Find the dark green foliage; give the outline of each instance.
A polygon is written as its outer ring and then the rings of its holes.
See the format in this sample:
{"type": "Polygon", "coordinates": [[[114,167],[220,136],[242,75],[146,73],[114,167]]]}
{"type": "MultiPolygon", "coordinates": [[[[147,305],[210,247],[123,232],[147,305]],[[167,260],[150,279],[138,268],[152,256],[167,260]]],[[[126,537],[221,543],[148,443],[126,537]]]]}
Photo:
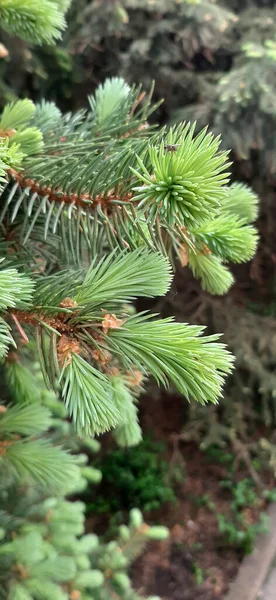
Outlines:
{"type": "Polygon", "coordinates": [[[89,512],[112,513],[122,510],[126,511],[136,506],[145,511],[157,509],[164,503],[174,502],[176,498],[173,489],[167,480],[169,465],[163,457],[165,448],[163,444],[154,442],[149,439],[145,439],[137,446],[126,450],[117,448],[110,451],[95,463],[103,474],[103,484],[97,489],[97,494],[92,493],[95,497],[91,503],[89,499],[87,505],[89,512]]]}
{"type": "Polygon", "coordinates": [[[228,544],[241,549],[244,554],[250,554],[253,550],[257,535],[260,533],[266,533],[269,531],[268,526],[268,518],[266,514],[262,512],[257,523],[253,524],[248,524],[242,514],[238,513],[234,515],[232,519],[228,519],[222,514],[217,515],[219,531],[222,537],[228,544]]]}
{"type": "Polygon", "coordinates": [[[194,562],[192,567],[192,571],[196,581],[197,585],[202,585],[204,581],[205,575],[204,571],[203,570],[198,564],[197,562],[194,562]]]}
{"type": "Polygon", "coordinates": [[[243,508],[254,506],[258,504],[258,498],[252,482],[250,479],[246,478],[236,483],[238,484],[233,484],[233,481],[227,480],[221,482],[221,486],[225,489],[229,489],[231,491],[232,497],[231,507],[234,512],[237,512],[243,508]]]}
{"type": "MultiPolygon", "coordinates": [[[[30,86],[36,101],[45,95],[59,102],[61,106],[70,109],[86,102],[87,81],[94,86],[108,75],[122,75],[130,84],[138,80],[149,90],[152,79],[156,80],[155,96],[159,99],[166,95],[166,104],[160,113],[164,119],[173,122],[186,118],[198,121],[199,128],[208,123],[222,138],[224,147],[233,149],[235,161],[250,159],[258,153],[260,167],[265,165],[272,174],[275,164],[275,151],[273,138],[270,134],[275,125],[275,104],[274,73],[275,49],[273,40],[275,36],[275,6],[253,0],[238,3],[232,2],[200,0],[196,2],[166,0],[149,2],[138,0],[74,0],[67,14],[68,28],[63,41],[58,47],[35,50],[22,49],[20,56],[22,73],[14,85],[22,96],[30,86]]],[[[13,74],[11,70],[15,49],[11,47],[9,57],[4,58],[0,66],[3,79],[3,94],[9,95],[8,83],[13,74]]]]}
{"type": "MultiPolygon", "coordinates": [[[[219,532],[228,543],[241,549],[244,554],[248,554],[252,552],[256,538],[258,533],[264,533],[268,531],[268,517],[264,512],[260,512],[257,521],[253,520],[250,511],[250,507],[258,507],[260,499],[256,489],[253,483],[248,477],[236,483],[232,480],[221,481],[221,485],[224,489],[228,489],[232,497],[231,506],[231,516],[228,517],[222,514],[217,514],[218,526],[219,532]]],[[[270,490],[267,490],[267,499],[270,495],[270,490]]]]}

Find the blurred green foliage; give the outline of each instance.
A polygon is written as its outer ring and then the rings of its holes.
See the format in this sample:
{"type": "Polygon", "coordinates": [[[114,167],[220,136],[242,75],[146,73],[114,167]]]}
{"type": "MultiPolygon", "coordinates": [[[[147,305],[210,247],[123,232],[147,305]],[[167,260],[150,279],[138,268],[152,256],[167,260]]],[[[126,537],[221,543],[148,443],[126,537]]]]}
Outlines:
{"type": "Polygon", "coordinates": [[[155,99],[166,98],[166,103],[159,109],[158,120],[169,121],[188,119],[197,120],[199,128],[207,124],[216,132],[222,135],[223,146],[233,149],[233,158],[238,162],[250,160],[256,172],[256,152],[260,169],[274,179],[276,168],[275,136],[271,135],[276,123],[276,63],[275,59],[276,13],[275,2],[267,0],[157,0],[74,0],[67,16],[68,27],[62,40],[56,47],[35,48],[20,40],[16,46],[4,32],[0,39],[5,50],[0,51],[0,88],[2,105],[17,96],[30,96],[35,100],[46,97],[57,102],[62,109],[69,110],[86,104],[87,92],[91,93],[98,83],[108,76],[121,75],[130,83],[140,80],[145,89],[150,89],[151,79],[155,79],[155,99]]]}
{"type": "Polygon", "coordinates": [[[162,504],[174,502],[176,498],[174,490],[168,479],[169,463],[164,459],[165,445],[146,438],[137,446],[127,449],[116,448],[109,451],[102,457],[95,461],[95,466],[101,470],[103,477],[103,483],[95,491],[91,488],[87,506],[88,512],[99,513],[113,513],[119,511],[127,511],[135,506],[147,511],[158,509],[162,504]]]}

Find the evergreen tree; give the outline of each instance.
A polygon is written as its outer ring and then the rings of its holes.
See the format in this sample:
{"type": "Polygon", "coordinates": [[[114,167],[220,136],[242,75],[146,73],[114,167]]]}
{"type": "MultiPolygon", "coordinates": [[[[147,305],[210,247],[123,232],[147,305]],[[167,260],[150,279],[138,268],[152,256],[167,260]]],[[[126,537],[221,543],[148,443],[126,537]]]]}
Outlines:
{"type": "MultiPolygon", "coordinates": [[[[248,261],[255,251],[258,236],[252,223],[257,215],[257,197],[246,187],[229,185],[228,154],[220,149],[220,140],[205,130],[196,135],[194,125],[184,124],[159,130],[148,125],[148,117],[155,108],[139,86],[130,87],[122,78],[112,78],[101,85],[89,99],[89,109],[63,115],[53,103],[44,101],[35,106],[29,99],[7,104],[0,118],[1,199],[0,204],[0,347],[3,396],[0,408],[0,522],[2,542],[0,548],[1,595],[9,600],[108,600],[113,596],[128,600],[138,599],[125,570],[147,540],[167,537],[166,528],[145,526],[139,510],[130,514],[130,526],[120,528],[118,540],[104,545],[93,535],[84,536],[84,505],[65,501],[64,496],[82,490],[88,480],[98,482],[100,475],[79,452],[81,446],[98,449],[94,436],[112,429],[119,446],[135,445],[142,439],[138,416],[138,397],[149,375],[161,385],[173,385],[188,399],[216,403],[221,395],[225,377],[232,369],[233,358],[216,336],[204,336],[202,327],[192,326],[146,313],[134,313],[132,303],[135,298],[166,295],[171,283],[174,265],[188,265],[205,289],[218,295],[226,292],[233,280],[227,263],[248,261]],[[34,367],[38,355],[41,373],[34,367]],[[40,383],[40,374],[51,393],[40,383]],[[72,434],[70,420],[80,441],[72,434]]],[[[22,35],[40,41],[54,39],[63,25],[62,14],[68,3],[50,1],[44,4],[48,20],[35,1],[0,0],[0,17],[8,30],[15,34],[15,14],[21,14],[22,35]]]]}

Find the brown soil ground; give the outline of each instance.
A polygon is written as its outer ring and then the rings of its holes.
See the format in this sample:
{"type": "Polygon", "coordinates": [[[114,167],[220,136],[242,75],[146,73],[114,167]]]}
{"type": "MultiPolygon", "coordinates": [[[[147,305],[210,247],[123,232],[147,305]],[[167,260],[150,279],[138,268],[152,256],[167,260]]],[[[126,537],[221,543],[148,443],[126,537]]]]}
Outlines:
{"type": "MultiPolygon", "coordinates": [[[[132,575],[135,588],[145,596],[158,595],[164,600],[222,600],[231,582],[236,574],[243,556],[239,549],[229,547],[218,532],[216,513],[230,514],[230,492],[220,486],[220,482],[227,477],[226,467],[216,463],[192,444],[181,444],[180,450],[185,466],[185,475],[183,483],[179,486],[176,503],[161,509],[153,514],[145,516],[148,522],[165,524],[170,528],[171,536],[169,541],[160,543],[151,543],[142,557],[138,559],[132,570],[132,575]],[[196,499],[207,495],[216,505],[215,512],[199,504],[196,499]],[[196,575],[198,571],[203,581],[199,585],[196,575]]],[[[165,394],[158,398],[158,410],[154,410],[154,402],[146,397],[142,398],[142,425],[144,431],[154,431],[156,439],[168,440],[168,459],[172,459],[173,453],[172,435],[179,431],[183,420],[183,400],[165,394]]],[[[249,523],[254,523],[258,518],[259,512],[265,508],[265,502],[261,499],[257,507],[245,509],[245,516],[249,523]]],[[[245,472],[239,472],[239,479],[249,475],[245,472]]],[[[267,486],[273,485],[269,475],[267,475],[267,486]]]]}

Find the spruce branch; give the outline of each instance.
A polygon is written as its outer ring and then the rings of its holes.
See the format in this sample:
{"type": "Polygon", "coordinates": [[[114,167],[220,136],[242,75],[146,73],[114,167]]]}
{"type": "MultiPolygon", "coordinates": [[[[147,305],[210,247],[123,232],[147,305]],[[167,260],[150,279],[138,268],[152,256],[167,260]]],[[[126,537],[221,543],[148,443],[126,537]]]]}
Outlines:
{"type": "Polygon", "coordinates": [[[42,581],[46,583],[50,580],[57,582],[66,582],[74,579],[76,575],[76,567],[74,561],[71,557],[60,556],[56,556],[43,561],[41,563],[37,562],[29,569],[29,575],[31,579],[36,579],[42,581]]]}
{"type": "Polygon", "coordinates": [[[3,358],[8,353],[10,345],[11,346],[16,346],[15,342],[11,334],[11,329],[8,323],[1,317],[0,318],[0,358],[3,358]]]}
{"type": "Polygon", "coordinates": [[[64,369],[62,373],[62,380],[64,380],[62,390],[62,396],[64,399],[70,415],[72,415],[78,434],[87,436],[106,431],[115,426],[120,420],[120,414],[112,398],[112,391],[107,378],[99,371],[94,368],[81,357],[73,352],[70,355],[70,363],[64,369]]]}
{"type": "MultiPolygon", "coordinates": [[[[33,117],[35,112],[35,106],[31,100],[20,100],[6,105],[0,119],[0,140],[5,139],[8,146],[19,149],[22,154],[20,162],[24,159],[22,158],[31,155],[41,153],[43,146],[43,139],[42,132],[36,127],[28,125],[33,117]]],[[[15,166],[14,161],[9,164],[10,167],[15,166]]]]}
{"type": "Polygon", "coordinates": [[[228,193],[224,198],[222,204],[222,210],[227,212],[232,215],[236,216],[240,219],[247,223],[251,223],[257,219],[259,207],[258,206],[259,203],[257,195],[247,185],[239,183],[233,183],[228,189],[228,193]]]}
{"type": "Polygon", "coordinates": [[[42,433],[46,430],[50,428],[51,422],[51,412],[46,408],[39,405],[28,405],[22,404],[9,407],[4,413],[0,414],[0,437],[6,436],[8,434],[16,434],[27,436],[34,436],[42,433]]]}
{"type": "Polygon", "coordinates": [[[19,145],[13,143],[11,144],[8,138],[0,136],[0,191],[4,190],[3,189],[3,185],[7,182],[7,177],[6,173],[10,167],[19,168],[22,162],[24,156],[19,145]]]}
{"type": "Polygon", "coordinates": [[[116,428],[114,432],[114,436],[119,446],[124,447],[128,447],[136,445],[142,440],[142,432],[139,424],[138,415],[138,410],[133,396],[131,395],[129,387],[127,385],[127,380],[124,381],[120,376],[113,376],[110,381],[113,391],[113,395],[114,401],[120,413],[121,417],[120,423],[116,428]]]}
{"type": "Polygon", "coordinates": [[[246,262],[252,258],[256,251],[258,236],[255,228],[251,225],[246,225],[243,220],[232,214],[225,213],[213,220],[204,222],[201,226],[195,228],[191,228],[190,232],[194,237],[197,242],[201,242],[207,246],[211,252],[225,260],[235,263],[246,262]]]}
{"type": "Polygon", "coordinates": [[[30,481],[40,486],[40,488],[51,492],[58,495],[71,492],[79,476],[78,470],[72,457],[65,451],[58,447],[53,447],[45,440],[36,440],[24,439],[22,440],[11,440],[8,442],[0,442],[0,458],[2,473],[10,474],[19,481],[29,482],[30,481]]]}
{"type": "Polygon", "coordinates": [[[160,383],[167,385],[170,380],[188,399],[192,398],[202,403],[210,401],[215,403],[221,394],[223,383],[223,374],[231,372],[233,359],[222,344],[216,343],[218,336],[200,337],[203,328],[174,322],[170,318],[162,320],[153,320],[144,314],[129,318],[121,328],[114,330],[110,330],[108,338],[108,346],[111,351],[118,353],[127,367],[135,363],[144,373],[148,372],[160,383]]]}
{"type": "Polygon", "coordinates": [[[46,581],[44,580],[40,581],[37,579],[29,579],[26,587],[30,593],[32,598],[35,597],[40,599],[38,600],[52,600],[53,597],[57,600],[68,600],[68,594],[62,590],[62,587],[50,581],[46,581]]]}
{"type": "MultiPolygon", "coordinates": [[[[224,375],[231,370],[231,357],[221,345],[214,343],[215,338],[198,338],[202,330],[166,320],[154,320],[145,314],[129,317],[124,302],[138,295],[152,295],[154,288],[165,294],[172,274],[167,259],[157,254],[151,254],[144,250],[138,250],[133,253],[126,252],[103,259],[97,263],[93,262],[82,284],[74,283],[71,291],[63,273],[60,278],[62,292],[73,291],[75,295],[67,297],[60,302],[61,293],[57,291],[58,306],[49,306],[26,310],[12,310],[21,324],[33,325],[37,330],[43,370],[51,385],[55,387],[57,378],[60,382],[62,397],[80,435],[91,435],[118,426],[117,434],[124,445],[140,438],[135,405],[128,389],[131,380],[128,375],[138,370],[146,375],[153,375],[160,384],[172,383],[189,398],[192,397],[201,402],[216,401],[221,392],[224,375]],[[118,369],[125,375],[125,382],[113,378],[118,369]],[[108,308],[117,312],[107,312],[108,308]]],[[[43,299],[43,283],[39,293],[43,299]]],[[[59,278],[55,276],[56,284],[59,278]]]]}
{"type": "Polygon", "coordinates": [[[217,213],[221,202],[225,194],[225,186],[228,181],[228,175],[225,171],[228,166],[226,152],[219,152],[220,139],[214,137],[205,130],[194,137],[195,126],[188,123],[170,129],[165,140],[160,143],[160,147],[150,145],[149,150],[150,168],[146,167],[138,155],[137,160],[140,170],[132,168],[132,172],[141,180],[142,185],[134,187],[135,195],[134,199],[139,201],[138,208],[146,208],[150,219],[154,222],[156,215],[173,226],[177,223],[186,226],[196,223],[217,213]]]}
{"type": "Polygon", "coordinates": [[[5,365],[5,372],[4,374],[6,382],[14,400],[20,404],[32,404],[38,401],[39,391],[37,387],[37,382],[30,376],[30,372],[28,368],[20,362],[19,355],[17,352],[9,351],[5,365]]]}
{"type": "Polygon", "coordinates": [[[94,113],[97,125],[102,131],[109,131],[110,127],[114,126],[114,120],[120,123],[126,120],[129,116],[131,106],[134,100],[133,96],[133,92],[123,78],[113,78],[98,86],[94,96],[89,97],[89,101],[92,113],[94,113]]]}
{"type": "Polygon", "coordinates": [[[28,0],[28,3],[24,0],[1,0],[0,5],[0,22],[2,27],[11,35],[18,35],[23,39],[29,42],[41,44],[42,42],[51,43],[56,39],[60,38],[61,32],[65,27],[64,12],[69,4],[69,2],[60,2],[60,0],[44,0],[42,3],[36,0],[28,0]]]}
{"type": "Polygon", "coordinates": [[[1,310],[17,306],[22,308],[28,306],[32,299],[34,284],[30,278],[24,274],[19,273],[16,269],[8,269],[0,270],[0,308],[1,310]]]}
{"type": "Polygon", "coordinates": [[[80,316],[89,307],[94,309],[99,306],[107,306],[110,301],[116,299],[116,303],[129,301],[135,297],[146,297],[161,296],[165,295],[169,288],[172,277],[172,272],[168,260],[159,254],[150,253],[144,249],[138,249],[130,253],[129,252],[119,253],[115,251],[111,252],[109,256],[102,259],[98,262],[94,259],[80,288],[75,297],[76,302],[80,305],[85,304],[85,309],[79,311],[80,316]]]}
{"type": "Polygon", "coordinates": [[[234,278],[228,268],[225,266],[220,258],[212,254],[208,251],[198,253],[194,252],[189,252],[188,264],[196,278],[200,279],[202,288],[212,294],[221,295],[226,293],[234,282],[234,278]]]}
{"type": "Polygon", "coordinates": [[[32,119],[35,113],[35,106],[33,102],[29,99],[25,99],[14,102],[12,102],[6,105],[2,113],[0,121],[0,130],[2,134],[8,137],[14,133],[20,127],[28,125],[30,120],[32,119]]]}
{"type": "MultiPolygon", "coordinates": [[[[115,78],[105,82],[89,100],[90,109],[65,116],[51,103],[41,103],[35,110],[27,103],[26,121],[22,122],[22,105],[10,105],[2,117],[2,128],[18,130],[7,136],[8,143],[16,134],[25,151],[29,140],[28,156],[23,159],[22,169],[9,165],[10,181],[4,190],[0,223],[7,240],[12,240],[15,262],[22,246],[35,256],[30,267],[30,281],[34,288],[23,305],[23,290],[13,300],[12,306],[3,301],[4,317],[9,324],[11,318],[25,343],[35,333],[43,374],[48,387],[60,392],[79,434],[89,436],[116,427],[115,435],[122,445],[129,445],[140,439],[136,398],[141,389],[141,377],[153,376],[160,384],[173,384],[188,398],[194,398],[200,402],[216,402],[220,395],[225,375],[231,370],[232,358],[216,338],[200,336],[202,330],[143,314],[132,317],[129,302],[140,296],[164,295],[168,290],[176,257],[200,278],[204,289],[219,294],[226,292],[233,280],[225,261],[241,262],[250,258],[255,250],[257,238],[254,227],[248,223],[256,210],[256,197],[242,186],[228,186],[228,154],[220,151],[220,141],[205,130],[195,136],[195,126],[188,123],[154,132],[147,125],[147,117],[152,109],[150,102],[138,86],[132,88],[121,79],[115,78]],[[40,125],[43,136],[43,146],[36,155],[30,154],[32,145],[30,130],[40,125]],[[239,199],[244,211],[238,214],[239,199]]],[[[25,377],[20,360],[18,365],[9,364],[8,372],[15,394],[22,393],[29,402],[30,388],[18,385],[17,380],[25,377]]],[[[8,265],[13,264],[6,249],[8,265]]],[[[3,340],[3,354],[8,344],[3,340]]]]}
{"type": "MultiPolygon", "coordinates": [[[[232,188],[227,186],[227,154],[219,151],[219,139],[204,131],[194,136],[194,126],[186,124],[153,134],[147,132],[147,139],[137,139],[137,132],[131,130],[128,137],[116,138],[121,124],[132,120],[132,110],[128,115],[118,108],[121,103],[136,107],[139,100],[138,90],[129,88],[123,81],[115,79],[106,82],[90,101],[92,112],[64,120],[54,106],[46,104],[37,109],[41,124],[45,115],[45,132],[54,137],[50,145],[46,146],[42,157],[27,159],[24,163],[24,171],[9,170],[10,176],[16,182],[11,188],[3,204],[2,217],[12,224],[27,209],[27,216],[22,224],[21,235],[25,245],[38,229],[38,223],[44,219],[44,240],[48,239],[51,230],[54,236],[60,235],[65,261],[70,265],[70,256],[80,267],[86,248],[92,257],[103,254],[106,248],[134,249],[142,245],[168,255],[173,264],[176,254],[185,265],[185,260],[181,258],[185,244],[194,252],[193,233],[199,227],[209,227],[208,222],[226,214],[225,210],[232,188]],[[107,136],[97,128],[99,113],[107,123],[112,114],[117,124],[115,129],[107,136]],[[169,184],[170,175],[168,169],[179,177],[178,188],[173,191],[169,184]],[[53,129],[57,126],[58,134],[50,130],[50,112],[53,111],[53,129]],[[167,196],[160,192],[163,184],[173,192],[167,196]],[[120,92],[117,105],[111,92],[118,88],[120,92]],[[147,178],[149,186],[144,181],[137,192],[137,180],[147,178]],[[67,135],[63,137],[59,128],[61,124],[68,129],[67,135]],[[140,199],[139,189],[142,195],[149,193],[150,207],[146,198],[140,199]],[[159,186],[158,198],[152,190],[159,186]],[[93,141],[88,141],[87,134],[92,134],[93,141]],[[93,137],[97,131],[98,138],[93,137]]],[[[228,239],[228,250],[232,239],[236,247],[231,253],[222,247],[227,234],[225,222],[220,221],[225,231],[221,231],[221,244],[214,237],[209,244],[204,243],[216,256],[241,262],[254,252],[254,230],[238,230],[235,224],[233,237],[228,239]],[[248,253],[240,252],[242,245],[242,234],[247,236],[248,253]]],[[[244,197],[244,189],[238,188],[236,204],[240,193],[244,197]]]]}
{"type": "Polygon", "coordinates": [[[63,121],[61,112],[54,102],[49,102],[43,99],[42,98],[41,102],[35,105],[35,111],[31,118],[31,124],[38,128],[42,133],[44,138],[47,137],[47,133],[52,132],[53,128],[57,129],[63,121]]]}

